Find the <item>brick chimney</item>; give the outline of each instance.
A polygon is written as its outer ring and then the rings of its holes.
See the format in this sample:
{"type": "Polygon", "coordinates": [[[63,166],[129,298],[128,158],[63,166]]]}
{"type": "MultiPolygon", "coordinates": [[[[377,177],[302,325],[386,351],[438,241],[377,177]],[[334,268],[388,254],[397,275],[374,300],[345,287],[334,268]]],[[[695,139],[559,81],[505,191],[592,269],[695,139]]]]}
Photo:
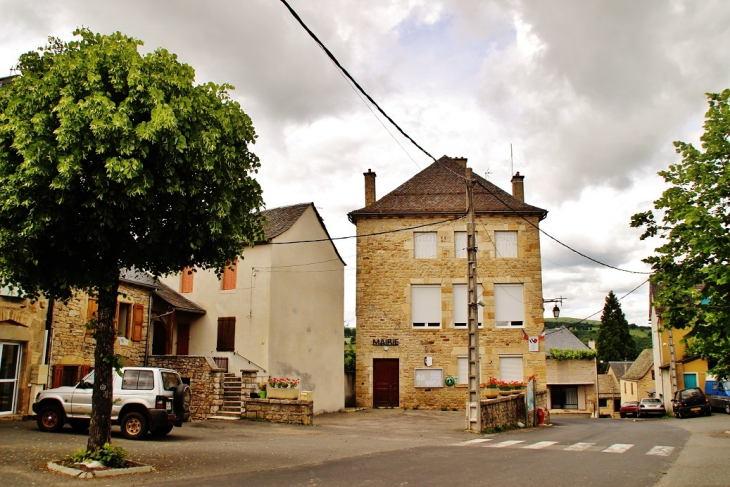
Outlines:
{"type": "Polygon", "coordinates": [[[364,173],[365,181],[365,206],[368,206],[372,204],[376,201],[376,196],[375,183],[376,173],[368,169],[368,172],[364,173]]]}
{"type": "Polygon", "coordinates": [[[453,157],[455,158],[451,158],[456,162],[459,163],[462,167],[466,167],[467,165],[467,158],[463,157],[453,157]]]}
{"type": "Polygon", "coordinates": [[[516,198],[524,202],[525,201],[524,194],[524,176],[521,176],[519,172],[516,172],[511,181],[512,183],[512,195],[516,198]]]}

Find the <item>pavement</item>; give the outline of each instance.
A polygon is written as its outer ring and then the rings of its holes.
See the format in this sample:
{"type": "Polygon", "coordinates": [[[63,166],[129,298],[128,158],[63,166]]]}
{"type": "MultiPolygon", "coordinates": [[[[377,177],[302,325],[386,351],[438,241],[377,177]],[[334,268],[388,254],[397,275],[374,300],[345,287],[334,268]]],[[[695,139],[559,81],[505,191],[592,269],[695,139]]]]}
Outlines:
{"type": "MultiPolygon", "coordinates": [[[[130,460],[154,466],[156,472],[92,480],[106,485],[179,484],[206,485],[215,476],[220,476],[220,485],[267,484],[289,472],[308,470],[319,472],[326,466],[339,466],[342,481],[346,486],[349,472],[354,475],[354,465],[371,465],[374,470],[397,457],[409,458],[435,454],[435,449],[475,439],[475,435],[465,431],[464,412],[390,409],[365,409],[357,412],[317,415],[314,426],[285,425],[254,421],[204,421],[184,424],[164,438],[133,441],[122,438],[117,426],[113,428],[112,442],[130,451],[130,460]]],[[[0,485],[77,485],[79,480],[46,470],[47,463],[86,446],[87,435],[66,427],[61,433],[43,433],[38,430],[34,421],[0,422],[0,485]]],[[[675,431],[683,431],[678,453],[666,458],[664,472],[658,485],[730,485],[730,433],[730,415],[715,414],[708,418],[654,420],[675,431]]],[[[585,423],[600,422],[600,430],[611,430],[609,422],[626,420],[597,420],[559,417],[560,424],[551,435],[565,435],[585,423]]],[[[488,435],[494,443],[503,440],[540,440],[544,428],[488,435]]],[[[610,456],[614,462],[638,449],[639,445],[625,454],[610,456]]],[[[405,462],[401,473],[406,480],[410,475],[405,462]]],[[[517,454],[515,450],[502,449],[503,454],[517,454]]],[[[519,450],[521,457],[534,450],[519,450]]],[[[650,432],[653,423],[644,423],[650,432]]]]}

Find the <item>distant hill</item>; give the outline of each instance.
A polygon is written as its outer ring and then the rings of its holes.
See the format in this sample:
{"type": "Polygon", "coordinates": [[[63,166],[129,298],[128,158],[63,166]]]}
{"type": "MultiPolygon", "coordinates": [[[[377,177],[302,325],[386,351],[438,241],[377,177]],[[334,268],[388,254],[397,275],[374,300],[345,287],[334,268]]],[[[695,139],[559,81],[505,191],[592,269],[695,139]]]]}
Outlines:
{"type": "MultiPolygon", "coordinates": [[[[576,318],[565,317],[561,317],[557,319],[545,318],[545,325],[546,329],[552,329],[564,326],[568,329],[579,339],[587,346],[590,339],[596,340],[600,321],[596,320],[584,320],[576,318]]],[[[640,327],[635,324],[629,324],[630,332],[637,346],[637,350],[640,352],[645,349],[652,348],[651,328],[647,327],[640,327]]]]}

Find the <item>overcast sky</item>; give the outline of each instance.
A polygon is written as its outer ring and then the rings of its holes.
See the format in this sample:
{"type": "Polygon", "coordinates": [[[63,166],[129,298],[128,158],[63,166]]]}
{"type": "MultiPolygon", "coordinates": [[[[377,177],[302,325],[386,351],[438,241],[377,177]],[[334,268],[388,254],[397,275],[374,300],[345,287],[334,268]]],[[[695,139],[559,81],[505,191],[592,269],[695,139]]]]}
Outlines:
{"type": "MultiPolygon", "coordinates": [[[[365,2],[291,0],[292,6],[371,96],[422,146],[434,156],[465,156],[475,171],[510,192],[510,143],[514,147],[513,170],[525,175],[526,201],[550,211],[540,227],[566,244],[598,260],[627,270],[648,271],[642,261],[659,242],[640,242],[640,231],[629,228],[631,214],[650,209],[665,187],[657,172],[680,160],[671,141],[698,142],[707,105],[704,93],[730,88],[730,3],[723,1],[504,1],[372,0],[365,2]]],[[[259,137],[253,149],[263,164],[258,176],[268,208],[313,201],[333,238],[355,234],[345,214],[364,205],[363,171],[376,171],[378,197],[383,196],[431,162],[372,112],[279,1],[82,1],[40,2],[0,0],[0,76],[8,75],[20,54],[44,45],[48,35],[70,40],[76,26],[104,33],[119,31],[145,41],[144,51],[164,47],[195,68],[197,82],[231,83],[237,89],[232,93],[252,119],[259,137]]],[[[645,275],[620,272],[597,265],[542,236],[544,298],[566,297],[561,316],[584,318],[603,308],[605,296],[611,289],[620,297],[645,280],[645,275]]],[[[355,323],[355,243],[348,240],[336,243],[346,261],[345,322],[355,323]]],[[[647,284],[620,302],[630,322],[645,326],[649,314],[647,284]]]]}

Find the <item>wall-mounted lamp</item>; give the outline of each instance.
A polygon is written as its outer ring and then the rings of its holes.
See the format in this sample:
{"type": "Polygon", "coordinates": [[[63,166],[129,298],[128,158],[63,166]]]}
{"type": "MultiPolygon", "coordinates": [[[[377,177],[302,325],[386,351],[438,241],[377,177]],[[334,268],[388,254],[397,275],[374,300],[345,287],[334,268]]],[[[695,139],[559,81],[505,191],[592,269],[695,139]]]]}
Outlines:
{"type": "MultiPolygon", "coordinates": [[[[561,307],[562,305],[563,300],[567,300],[567,298],[559,297],[560,298],[544,299],[543,300],[543,304],[553,302],[551,303],[556,303],[553,309],[552,310],[553,315],[555,319],[559,318],[560,312],[560,308],[558,307],[558,303],[559,303],[561,307]]],[[[543,310],[544,312],[544,308],[543,306],[543,310]]]]}

